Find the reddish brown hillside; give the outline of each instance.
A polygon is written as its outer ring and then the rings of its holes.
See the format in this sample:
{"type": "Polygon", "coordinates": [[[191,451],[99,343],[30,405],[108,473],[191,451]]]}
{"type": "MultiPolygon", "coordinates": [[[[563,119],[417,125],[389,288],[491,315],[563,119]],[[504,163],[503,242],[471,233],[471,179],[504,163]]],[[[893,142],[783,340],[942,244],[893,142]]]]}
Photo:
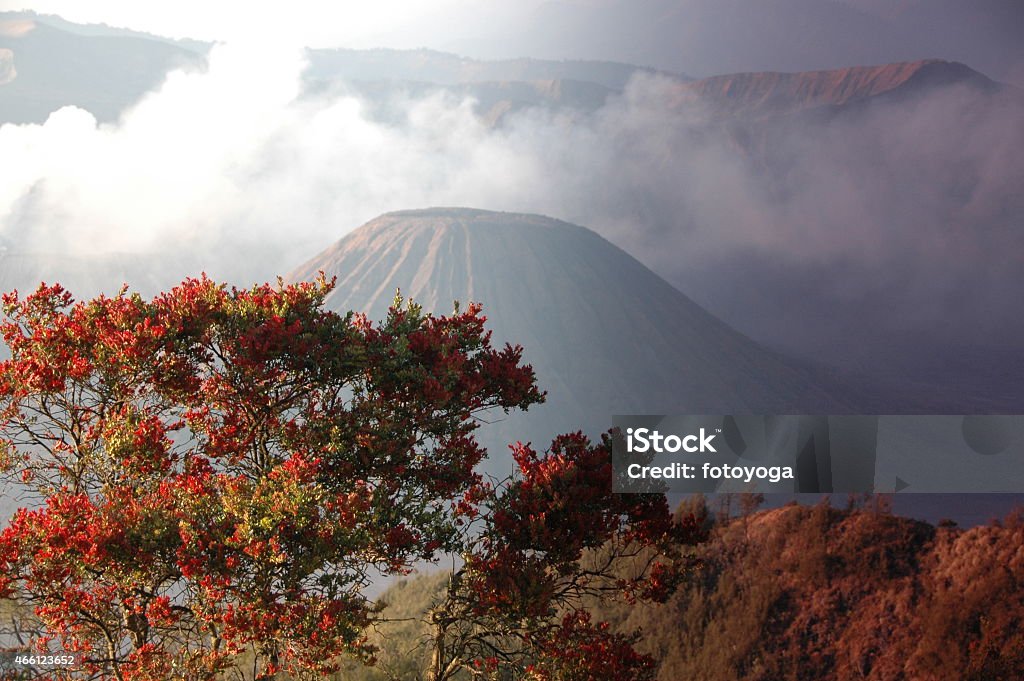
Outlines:
{"type": "Polygon", "coordinates": [[[602,614],[627,630],[641,626],[645,633],[642,645],[660,660],[659,679],[706,681],[1010,681],[1024,678],[1024,523],[1018,517],[998,525],[965,529],[940,527],[871,510],[840,511],[821,504],[814,508],[791,506],[737,519],[715,529],[713,541],[702,549],[706,565],[701,577],[663,606],[611,609],[602,614]]]}
{"type": "Polygon", "coordinates": [[[754,116],[776,115],[825,106],[841,106],[900,90],[965,82],[988,88],[994,86],[993,82],[963,64],[938,60],[923,60],[877,66],[860,66],[841,69],[792,73],[767,72],[729,74],[681,84],[677,87],[678,103],[700,102],[711,107],[715,114],[754,116]]]}

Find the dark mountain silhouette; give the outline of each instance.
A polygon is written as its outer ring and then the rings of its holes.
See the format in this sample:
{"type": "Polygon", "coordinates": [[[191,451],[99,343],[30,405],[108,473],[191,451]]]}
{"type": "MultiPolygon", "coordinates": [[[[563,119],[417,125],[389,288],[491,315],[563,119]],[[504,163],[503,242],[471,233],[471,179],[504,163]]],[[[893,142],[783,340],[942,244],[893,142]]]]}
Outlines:
{"type": "Polygon", "coordinates": [[[585,228],[538,216],[459,209],[432,209],[391,213],[371,221],[289,275],[292,280],[309,280],[322,271],[339,279],[328,301],[334,310],[361,310],[380,320],[398,289],[434,313],[450,313],[453,300],[482,302],[497,341],[521,343],[550,399],[536,414],[509,419],[500,430],[506,441],[528,437],[539,441],[557,432],[582,428],[594,433],[610,426],[613,413],[813,413],[849,410],[849,404],[802,370],[726,326],[624,252],[585,228]]]}

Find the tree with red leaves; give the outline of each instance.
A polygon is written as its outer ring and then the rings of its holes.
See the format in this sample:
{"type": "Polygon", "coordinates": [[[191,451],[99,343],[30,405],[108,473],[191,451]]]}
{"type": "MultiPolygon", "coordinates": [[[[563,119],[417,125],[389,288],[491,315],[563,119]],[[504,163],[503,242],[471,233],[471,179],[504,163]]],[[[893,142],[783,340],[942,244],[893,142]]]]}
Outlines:
{"type": "Polygon", "coordinates": [[[429,681],[448,681],[464,671],[479,679],[532,679],[536,681],[643,681],[655,678],[654,660],[633,650],[640,632],[627,636],[611,632],[608,623],[593,621],[587,606],[599,599],[664,602],[696,563],[690,548],[706,538],[706,531],[692,514],[673,518],[663,494],[613,494],[610,437],[594,446],[580,433],[557,437],[544,454],[520,444],[512,451],[518,464],[518,475],[501,485],[484,488],[486,498],[472,498],[476,531],[466,535],[462,567],[453,571],[441,602],[428,614],[432,654],[428,676],[429,681]]]}
{"type": "Polygon", "coordinates": [[[14,293],[3,298],[7,318],[0,327],[12,357],[0,365],[0,460],[29,499],[0,534],[0,594],[30,604],[42,628],[34,648],[74,651],[82,661],[52,676],[128,680],[215,679],[249,664],[246,678],[269,679],[283,673],[320,678],[344,656],[373,657],[364,633],[375,612],[364,592],[374,574],[404,573],[413,562],[460,549],[465,535],[459,519],[487,494],[475,468],[485,454],[474,439],[475,415],[484,410],[525,408],[543,399],[518,347],[493,348],[478,305],[444,318],[424,314],[417,306],[396,304],[379,326],[356,314],[339,316],[322,307],[334,283],[227,288],[205,278],[189,281],[149,301],[128,292],[77,303],[60,286],[44,286],[24,300],[14,293]]]}

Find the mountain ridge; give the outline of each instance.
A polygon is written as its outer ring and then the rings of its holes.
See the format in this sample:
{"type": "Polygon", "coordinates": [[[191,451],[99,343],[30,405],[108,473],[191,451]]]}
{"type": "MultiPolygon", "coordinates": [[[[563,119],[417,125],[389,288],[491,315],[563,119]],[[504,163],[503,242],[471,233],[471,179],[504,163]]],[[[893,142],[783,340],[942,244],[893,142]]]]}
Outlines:
{"type": "Polygon", "coordinates": [[[525,349],[524,360],[534,365],[541,388],[549,391],[548,403],[526,415],[511,414],[494,435],[499,447],[521,438],[542,442],[559,432],[583,429],[593,436],[610,427],[613,414],[714,413],[839,413],[853,410],[832,384],[818,384],[811,374],[727,326],[619,248],[584,227],[537,215],[451,208],[389,212],[365,224],[289,274],[287,280],[310,280],[320,272],[337,277],[336,289],[327,297],[326,306],[340,312],[360,309],[372,319],[382,319],[397,289],[432,313],[449,313],[454,302],[482,302],[496,343],[520,343],[525,349]]]}
{"type": "Polygon", "coordinates": [[[179,67],[195,67],[205,58],[191,50],[168,42],[132,35],[83,35],[69,32],[35,20],[29,29],[0,33],[0,49],[9,50],[17,76],[0,86],[0,123],[43,123],[52,112],[71,104],[88,110],[102,122],[114,121],[128,107],[161,83],[168,72],[179,67]]]}
{"type": "Polygon", "coordinates": [[[813,108],[842,107],[904,91],[910,92],[962,83],[990,93],[1001,87],[995,81],[961,63],[936,59],[800,72],[750,72],[720,75],[677,85],[677,103],[698,102],[711,106],[715,115],[751,116],[756,117],[793,113],[813,108]]]}
{"type": "MultiPolygon", "coordinates": [[[[636,75],[670,80],[676,106],[697,102],[719,117],[759,118],[820,108],[843,107],[905,91],[921,91],[941,85],[966,83],[989,93],[1007,87],[959,62],[930,59],[809,71],[775,71],[726,73],[696,80],[687,75],[624,62],[581,59],[476,59],[434,49],[308,49],[309,64],[303,75],[307,93],[327,93],[343,84],[356,84],[355,91],[373,100],[385,99],[397,89],[415,92],[441,88],[481,99],[480,116],[495,123],[507,112],[538,104],[593,112],[603,106],[609,95],[623,91],[636,75]],[[556,91],[561,82],[565,92],[556,91]],[[544,83],[556,84],[545,90],[544,83]]],[[[102,121],[114,121],[125,108],[158,84],[172,67],[203,62],[208,44],[191,41],[176,41],[149,34],[95,25],[78,25],[55,16],[21,12],[0,12],[0,25],[15,26],[9,31],[0,31],[0,102],[6,110],[1,122],[43,122],[51,112],[70,103],[88,109],[102,121]],[[71,73],[67,64],[54,63],[52,54],[74,54],[78,68],[71,73]]]]}
{"type": "Polygon", "coordinates": [[[445,85],[500,81],[569,80],[589,82],[614,90],[621,90],[633,75],[640,72],[661,75],[682,81],[691,80],[688,76],[623,62],[585,59],[537,59],[525,57],[506,59],[477,59],[448,52],[423,48],[410,50],[384,48],[362,49],[337,48],[333,49],[308,49],[310,62],[306,75],[309,79],[332,78],[400,80],[424,82],[445,85]]]}

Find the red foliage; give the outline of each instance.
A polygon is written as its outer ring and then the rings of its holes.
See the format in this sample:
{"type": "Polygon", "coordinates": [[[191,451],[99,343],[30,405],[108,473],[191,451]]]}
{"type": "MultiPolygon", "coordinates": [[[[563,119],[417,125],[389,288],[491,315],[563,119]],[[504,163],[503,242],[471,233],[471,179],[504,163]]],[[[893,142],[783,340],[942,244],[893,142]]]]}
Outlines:
{"type": "Polygon", "coordinates": [[[696,563],[688,549],[707,535],[692,515],[674,521],[663,495],[613,494],[610,438],[595,446],[581,433],[559,436],[544,454],[520,444],[512,449],[520,471],[512,481],[490,491],[480,531],[465,550],[466,567],[453,578],[447,601],[435,613],[435,641],[442,643],[434,654],[449,657],[436,667],[435,679],[448,679],[460,665],[497,679],[509,674],[547,680],[605,678],[624,681],[654,678],[654,662],[632,650],[633,638],[610,634],[605,623],[593,624],[586,609],[592,599],[614,598],[665,601],[696,563]]]}
{"type": "Polygon", "coordinates": [[[663,494],[613,494],[609,439],[594,447],[581,432],[557,437],[544,455],[519,443],[513,451],[521,475],[499,493],[493,501],[482,540],[469,557],[469,566],[473,569],[476,610],[483,612],[495,608],[518,610],[522,615],[538,615],[560,605],[555,601],[568,579],[573,591],[607,579],[615,561],[609,559],[604,570],[585,570],[580,565],[585,551],[602,549],[612,552],[613,558],[647,556],[647,560],[636,574],[616,578],[616,588],[630,598],[639,596],[649,600],[665,600],[691,563],[680,551],[682,547],[690,546],[704,539],[704,532],[690,517],[674,523],[663,494]],[[653,560],[654,551],[668,557],[661,561],[653,560]]]}
{"type": "Polygon", "coordinates": [[[565,615],[559,626],[548,631],[535,642],[537,661],[527,667],[527,677],[541,681],[591,681],[598,679],[605,681],[640,681],[654,679],[656,670],[655,662],[651,657],[639,654],[633,649],[631,638],[611,633],[607,623],[592,624],[590,615],[585,612],[573,612],[565,615]]]}
{"type": "Polygon", "coordinates": [[[116,665],[122,679],[212,678],[244,649],[256,652],[266,673],[278,668],[330,671],[341,653],[370,654],[362,633],[372,613],[362,593],[370,569],[396,573],[455,544],[466,508],[452,508],[453,497],[475,508],[483,484],[474,469],[484,455],[473,436],[475,412],[491,408],[524,408],[543,399],[518,347],[492,348],[478,305],[449,317],[425,316],[414,306],[393,310],[380,326],[357,315],[340,316],[322,309],[333,283],[228,289],[204,277],[148,300],[127,293],[76,304],[60,286],[43,287],[24,299],[12,293],[3,297],[6,318],[0,329],[13,357],[0,365],[2,462],[7,473],[33,488],[46,503],[34,510],[21,509],[0,536],[0,590],[29,598],[46,629],[37,646],[54,642],[86,656],[82,673],[106,673],[116,665]]]}

